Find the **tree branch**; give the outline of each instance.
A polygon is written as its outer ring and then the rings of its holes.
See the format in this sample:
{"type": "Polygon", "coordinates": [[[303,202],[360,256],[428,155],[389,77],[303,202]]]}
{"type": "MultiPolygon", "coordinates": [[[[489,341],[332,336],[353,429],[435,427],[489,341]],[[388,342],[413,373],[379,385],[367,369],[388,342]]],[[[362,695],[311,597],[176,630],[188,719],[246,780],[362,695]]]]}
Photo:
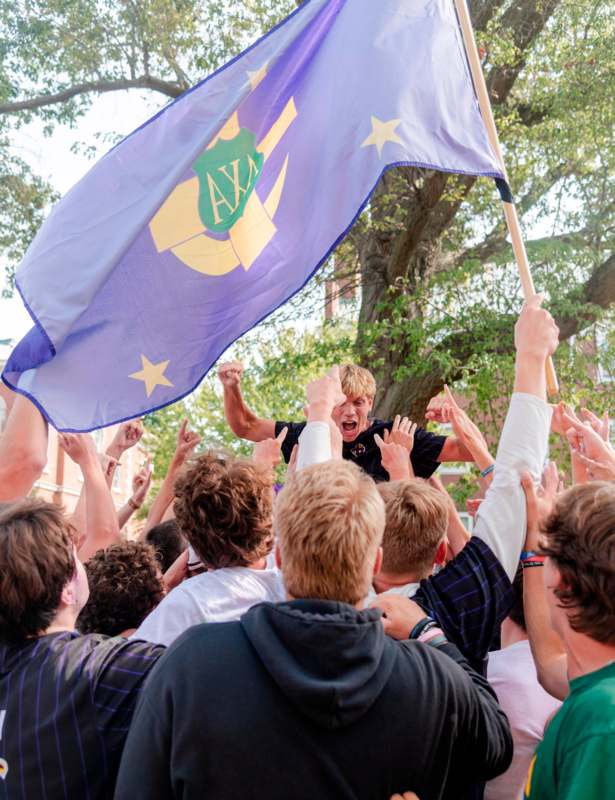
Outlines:
{"type": "Polygon", "coordinates": [[[161,80],[147,75],[132,79],[100,80],[76,84],[62,91],[51,94],[45,94],[24,100],[0,104],[0,114],[6,114],[15,113],[26,110],[31,110],[65,102],[77,96],[92,93],[102,93],[139,88],[156,91],[172,98],[178,97],[185,89],[175,83],[161,80]]]}
{"type": "Polygon", "coordinates": [[[594,323],[598,317],[597,308],[607,310],[615,301],[615,254],[613,254],[596,268],[581,288],[571,293],[570,301],[574,302],[576,309],[573,314],[563,314],[555,319],[560,331],[560,340],[564,340],[578,333],[589,325],[594,323]],[[585,304],[587,308],[579,310],[579,305],[585,304]]]}

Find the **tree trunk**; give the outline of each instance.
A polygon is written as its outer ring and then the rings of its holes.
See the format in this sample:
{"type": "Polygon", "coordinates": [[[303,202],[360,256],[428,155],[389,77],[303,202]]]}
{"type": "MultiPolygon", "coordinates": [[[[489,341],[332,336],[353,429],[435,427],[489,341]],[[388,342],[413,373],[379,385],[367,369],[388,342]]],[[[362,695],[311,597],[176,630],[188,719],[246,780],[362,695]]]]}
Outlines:
{"type": "MultiPolygon", "coordinates": [[[[476,181],[472,176],[452,176],[430,170],[402,167],[386,172],[374,193],[370,207],[370,228],[362,237],[359,249],[362,289],[357,346],[362,356],[362,363],[373,371],[379,385],[374,413],[387,419],[396,413],[410,414],[413,419],[422,420],[428,400],[442,389],[445,381],[455,380],[459,375],[452,371],[445,375],[438,359],[427,358],[428,367],[415,376],[408,377],[406,367],[419,357],[425,359],[426,355],[412,351],[412,346],[392,340],[388,333],[393,324],[393,305],[402,293],[406,299],[403,311],[406,319],[418,325],[427,312],[420,299],[420,291],[436,273],[451,268],[450,254],[444,254],[440,245],[441,237],[453,221],[462,202],[476,181]],[[370,341],[370,329],[375,323],[379,328],[378,339],[370,341]]],[[[498,12],[502,26],[512,38],[521,55],[516,62],[494,68],[487,77],[494,103],[504,103],[523,65],[527,52],[555,9],[558,0],[523,0],[510,4],[504,0],[471,0],[470,8],[476,30],[483,30],[498,12]]],[[[454,342],[468,359],[471,353],[472,332],[460,332],[461,342],[454,342]]],[[[510,331],[506,338],[512,347],[510,331]]]]}

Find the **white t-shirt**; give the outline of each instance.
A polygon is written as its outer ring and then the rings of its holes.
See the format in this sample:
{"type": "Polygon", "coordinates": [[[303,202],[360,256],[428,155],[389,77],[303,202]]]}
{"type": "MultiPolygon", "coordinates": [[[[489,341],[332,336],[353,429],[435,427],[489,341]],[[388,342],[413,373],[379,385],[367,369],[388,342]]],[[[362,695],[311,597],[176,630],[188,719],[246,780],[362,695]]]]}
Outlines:
{"type": "Polygon", "coordinates": [[[246,567],[223,568],[204,573],[188,579],[172,590],[148,616],[130,638],[143,640],[168,646],[183,632],[194,625],[206,622],[224,622],[237,620],[254,605],[263,602],[280,602],[286,599],[281,573],[273,564],[273,558],[269,557],[266,569],[253,569],[246,567]]]}
{"type": "Polygon", "coordinates": [[[485,800],[515,800],[522,798],[531,758],[543,737],[546,724],[562,704],[546,692],[538,682],[536,670],[528,641],[524,640],[489,654],[487,677],[496,692],[501,706],[508,717],[513,735],[514,751],[512,764],[504,774],[487,783],[484,796],[485,800]]]}

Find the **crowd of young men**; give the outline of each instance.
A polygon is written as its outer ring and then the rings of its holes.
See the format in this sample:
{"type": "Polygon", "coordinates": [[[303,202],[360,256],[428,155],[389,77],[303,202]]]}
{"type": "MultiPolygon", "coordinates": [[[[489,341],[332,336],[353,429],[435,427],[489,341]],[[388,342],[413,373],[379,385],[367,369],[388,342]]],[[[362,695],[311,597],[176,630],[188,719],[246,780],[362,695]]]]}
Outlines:
{"type": "MultiPolygon", "coordinates": [[[[338,368],[307,386],[305,423],[261,420],[246,406],[241,393],[241,364],[220,367],[227,419],[235,434],[257,442],[251,461],[209,450],[194,455],[201,438],[183,424],[167,476],[154,500],[139,542],[122,541],[123,512],[115,511],[108,488],[117,454],[98,457],[90,436],[64,435],[63,447],[81,468],[85,486],[74,514],[27,496],[44,465],[46,426],[37,410],[22,396],[13,397],[0,455],[0,798],[245,798],[359,798],[600,800],[610,795],[615,736],[615,454],[608,442],[608,424],[586,411],[584,420],[546,403],[545,362],[557,347],[558,330],[537,296],[525,305],[515,328],[516,382],[494,460],[480,432],[449,394],[430,405],[427,418],[452,423],[454,437],[437,436],[398,418],[391,422],[369,418],[376,389],[371,373],[352,364],[338,368]],[[446,490],[431,477],[440,461],[473,460],[486,490],[469,536],[446,490]],[[553,465],[544,472],[550,430],[566,435],[571,447],[575,486],[563,492],[553,465]],[[274,469],[282,456],[290,463],[284,488],[274,493],[274,469]]],[[[123,425],[115,449],[134,445],[142,433],[138,422],[123,425]]]]}

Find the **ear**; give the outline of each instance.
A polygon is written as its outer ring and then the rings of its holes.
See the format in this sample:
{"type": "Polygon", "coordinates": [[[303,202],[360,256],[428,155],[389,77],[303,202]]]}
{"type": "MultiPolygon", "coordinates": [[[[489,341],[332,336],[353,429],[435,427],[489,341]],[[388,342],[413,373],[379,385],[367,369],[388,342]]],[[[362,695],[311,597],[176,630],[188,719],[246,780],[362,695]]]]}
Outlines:
{"type": "Polygon", "coordinates": [[[367,402],[367,412],[371,411],[373,406],[374,400],[375,398],[371,397],[373,398],[366,398],[367,402]]]}
{"type": "Polygon", "coordinates": [[[280,571],[282,567],[282,565],[281,554],[279,546],[276,543],[275,550],[275,562],[276,566],[280,571]]]}
{"type": "Polygon", "coordinates": [[[76,599],[75,583],[72,579],[67,583],[65,584],[62,590],[60,598],[60,606],[64,606],[69,607],[75,605],[76,599]]]}
{"type": "Polygon", "coordinates": [[[438,546],[435,556],[434,563],[442,567],[446,562],[447,545],[447,541],[443,540],[438,546]]]}
{"type": "Polygon", "coordinates": [[[377,551],[375,560],[373,568],[373,575],[375,576],[379,574],[382,568],[383,554],[383,550],[380,546],[377,551]]]}

